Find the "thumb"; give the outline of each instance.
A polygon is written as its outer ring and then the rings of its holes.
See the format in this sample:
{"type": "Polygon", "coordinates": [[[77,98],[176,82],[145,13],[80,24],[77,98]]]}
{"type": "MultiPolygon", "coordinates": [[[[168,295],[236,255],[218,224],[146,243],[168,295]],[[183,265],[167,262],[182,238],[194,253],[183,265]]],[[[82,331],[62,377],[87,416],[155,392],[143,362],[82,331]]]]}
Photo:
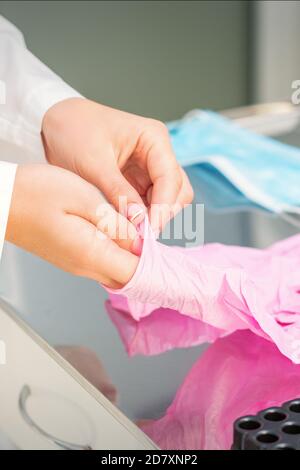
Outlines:
{"type": "Polygon", "coordinates": [[[146,211],[142,198],[134,187],[126,179],[121,172],[116,161],[112,151],[111,151],[106,160],[104,165],[101,166],[93,160],[92,164],[90,180],[103,194],[109,203],[113,205],[118,212],[127,217],[135,224],[140,223],[143,218],[146,211]]]}

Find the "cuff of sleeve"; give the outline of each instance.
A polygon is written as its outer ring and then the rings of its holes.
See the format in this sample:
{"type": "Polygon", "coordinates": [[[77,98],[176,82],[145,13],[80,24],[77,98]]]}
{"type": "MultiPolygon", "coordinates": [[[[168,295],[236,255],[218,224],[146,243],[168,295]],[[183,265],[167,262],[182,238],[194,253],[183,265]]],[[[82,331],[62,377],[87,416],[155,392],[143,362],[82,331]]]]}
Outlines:
{"type": "Polygon", "coordinates": [[[5,237],[6,230],[10,207],[16,172],[17,166],[16,164],[1,161],[0,164],[0,258],[1,260],[2,253],[5,237]]]}
{"type": "Polygon", "coordinates": [[[83,96],[67,84],[62,80],[47,83],[30,93],[26,102],[22,113],[23,125],[22,127],[24,131],[22,136],[23,144],[35,154],[39,156],[44,155],[44,150],[41,138],[41,130],[43,118],[48,109],[49,109],[55,104],[66,99],[73,98],[83,98],[83,96]]]}

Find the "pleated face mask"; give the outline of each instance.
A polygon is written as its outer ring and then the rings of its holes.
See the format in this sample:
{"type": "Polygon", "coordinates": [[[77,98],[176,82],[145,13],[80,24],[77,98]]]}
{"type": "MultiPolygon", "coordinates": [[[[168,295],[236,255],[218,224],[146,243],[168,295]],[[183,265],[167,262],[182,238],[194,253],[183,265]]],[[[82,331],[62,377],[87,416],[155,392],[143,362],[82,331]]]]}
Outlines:
{"type": "Polygon", "coordinates": [[[194,201],[198,203],[204,204],[206,209],[213,212],[219,213],[246,210],[255,210],[261,212],[266,212],[269,214],[273,214],[261,206],[251,201],[214,167],[207,163],[186,167],[186,171],[194,190],[194,201]]]}
{"type": "Polygon", "coordinates": [[[289,213],[300,214],[300,150],[291,146],[277,142],[273,139],[254,134],[239,127],[231,121],[215,113],[203,111],[199,111],[190,114],[181,120],[172,122],[168,124],[172,145],[179,163],[183,166],[187,167],[197,166],[205,163],[210,165],[217,170],[241,193],[251,202],[267,210],[277,213],[289,213]]]}

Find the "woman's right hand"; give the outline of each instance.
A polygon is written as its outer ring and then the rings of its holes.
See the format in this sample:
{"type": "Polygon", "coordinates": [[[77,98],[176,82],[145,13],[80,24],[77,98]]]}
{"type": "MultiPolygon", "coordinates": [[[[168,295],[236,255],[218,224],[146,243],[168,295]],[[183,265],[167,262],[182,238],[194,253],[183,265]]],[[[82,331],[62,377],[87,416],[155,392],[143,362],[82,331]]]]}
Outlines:
{"type": "Polygon", "coordinates": [[[6,233],[6,239],[16,245],[73,274],[90,278],[102,283],[109,287],[117,288],[127,283],[135,272],[138,262],[138,252],[141,243],[135,228],[127,219],[115,211],[104,199],[100,192],[92,185],[77,175],[61,168],[44,164],[33,164],[31,165],[20,165],[17,170],[6,233]]]}

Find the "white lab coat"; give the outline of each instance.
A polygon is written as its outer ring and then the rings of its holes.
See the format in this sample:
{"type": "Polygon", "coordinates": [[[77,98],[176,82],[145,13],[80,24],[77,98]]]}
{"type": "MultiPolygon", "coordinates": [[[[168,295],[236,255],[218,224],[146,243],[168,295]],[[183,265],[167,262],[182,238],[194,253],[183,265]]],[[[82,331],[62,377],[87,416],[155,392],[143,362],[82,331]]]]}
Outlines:
{"type": "Polygon", "coordinates": [[[80,95],[34,56],[30,52],[27,48],[22,34],[16,27],[0,15],[0,257],[1,257],[14,182],[17,163],[29,161],[45,161],[44,152],[40,133],[43,116],[51,106],[62,100],[80,95]]]}
{"type": "MultiPolygon", "coordinates": [[[[35,57],[27,49],[22,33],[12,24],[0,15],[0,259],[2,253],[17,164],[28,162],[46,162],[40,134],[42,120],[45,113],[51,106],[60,101],[68,98],[82,96],[73,89],[35,57]]],[[[20,261],[22,265],[21,253],[11,247],[3,265],[6,275],[1,284],[1,297],[16,304],[22,304],[23,299],[20,281],[20,261]],[[11,286],[16,290],[11,293],[11,286]]],[[[12,443],[8,444],[0,430],[0,449],[13,448],[12,443]]]]}

